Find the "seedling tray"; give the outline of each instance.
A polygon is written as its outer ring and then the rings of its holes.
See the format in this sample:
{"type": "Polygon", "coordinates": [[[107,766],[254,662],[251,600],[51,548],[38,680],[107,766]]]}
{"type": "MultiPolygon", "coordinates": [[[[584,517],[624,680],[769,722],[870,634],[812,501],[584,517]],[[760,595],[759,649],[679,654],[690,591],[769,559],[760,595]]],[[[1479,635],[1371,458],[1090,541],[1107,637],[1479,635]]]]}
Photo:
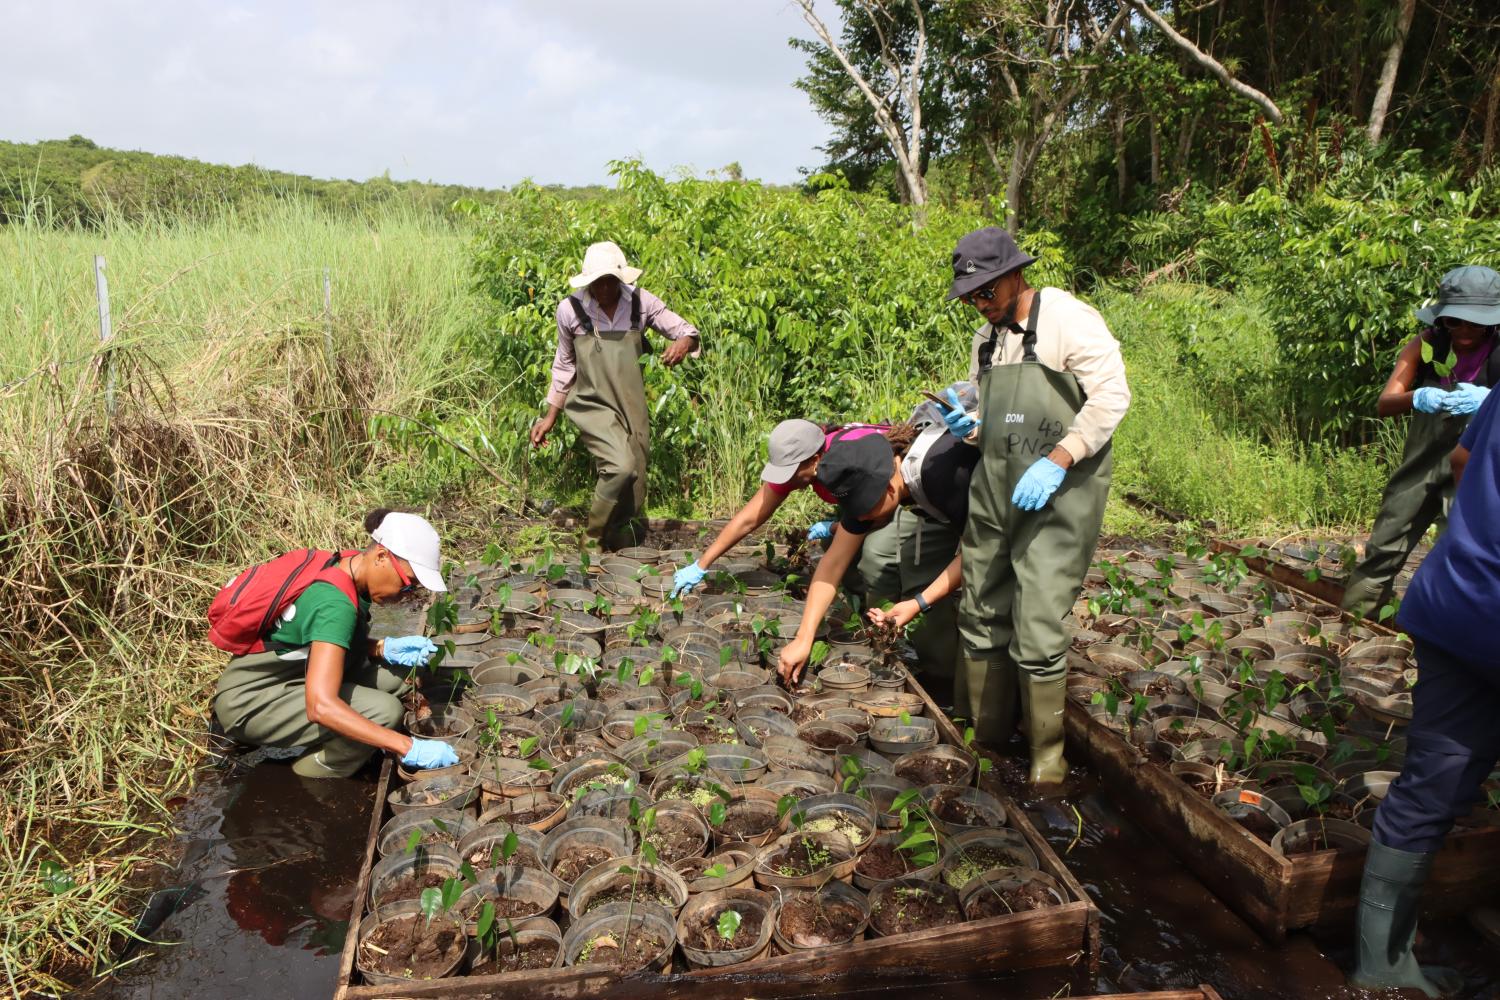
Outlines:
{"type": "MultiPolygon", "coordinates": [[[[903,935],[890,936],[727,967],[662,975],[646,973],[621,974],[595,965],[488,976],[463,976],[392,986],[364,986],[354,968],[358,924],[362,915],[383,812],[378,810],[372,819],[342,957],[335,1000],[393,997],[502,997],[506,999],[600,997],[714,1000],[804,995],[810,992],[832,992],[895,981],[954,981],[1029,969],[1068,968],[1091,984],[1099,962],[1100,912],[1017,804],[1001,796],[1010,827],[1018,831],[1038,857],[1039,869],[1059,881],[1069,899],[1062,905],[903,935]]],[[[941,742],[962,745],[961,735],[916,681],[909,679],[907,689],[921,698],[927,715],[937,721],[941,742]]],[[[1162,993],[1163,1000],[1187,1000],[1213,996],[1211,989],[1162,993]]],[[[389,763],[382,773],[382,790],[392,777],[389,763]]]]}
{"type": "MultiPolygon", "coordinates": [[[[1065,717],[1070,762],[1089,766],[1114,795],[1118,805],[1185,865],[1232,909],[1271,941],[1281,941],[1289,930],[1317,926],[1350,926],[1356,909],[1366,852],[1329,850],[1286,857],[1273,850],[1160,765],[1152,761],[1118,733],[1094,719],[1082,705],[1069,700],[1065,717]]],[[[1423,895],[1424,907],[1434,913],[1451,913],[1492,901],[1500,886],[1500,870],[1492,862],[1500,851],[1500,828],[1484,828],[1452,832],[1437,857],[1423,895]]]]}

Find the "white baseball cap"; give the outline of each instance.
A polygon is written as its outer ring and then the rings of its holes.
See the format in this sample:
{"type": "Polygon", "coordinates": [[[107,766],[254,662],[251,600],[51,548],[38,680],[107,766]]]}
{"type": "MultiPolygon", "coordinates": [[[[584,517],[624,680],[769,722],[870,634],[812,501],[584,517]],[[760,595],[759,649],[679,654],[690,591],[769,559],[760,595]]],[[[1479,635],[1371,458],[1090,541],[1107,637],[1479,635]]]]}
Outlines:
{"type": "Polygon", "coordinates": [[[427,520],[417,515],[403,512],[391,512],[386,515],[371,536],[374,541],[410,564],[417,579],[428,591],[444,592],[448,589],[441,571],[440,539],[436,531],[427,520]]]}

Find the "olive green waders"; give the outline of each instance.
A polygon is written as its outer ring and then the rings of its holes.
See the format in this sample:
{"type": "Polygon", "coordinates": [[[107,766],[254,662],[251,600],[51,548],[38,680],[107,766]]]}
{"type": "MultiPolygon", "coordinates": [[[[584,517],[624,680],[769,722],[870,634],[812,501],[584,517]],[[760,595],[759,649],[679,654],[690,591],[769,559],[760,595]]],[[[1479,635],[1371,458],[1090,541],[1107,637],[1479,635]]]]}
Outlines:
{"type": "MultiPolygon", "coordinates": [[[[374,747],[348,739],[308,719],[306,701],[307,658],[283,659],[275,652],[267,651],[232,658],[219,681],[214,701],[214,714],[228,737],[238,742],[258,746],[286,747],[303,746],[310,750],[293,765],[296,772],[307,777],[346,777],[356,772],[374,752],[374,747]]],[[[347,668],[338,695],[360,715],[385,728],[396,728],[403,718],[403,706],[399,696],[407,690],[406,673],[399,674],[376,661],[363,658],[352,670],[347,668]]]]}
{"type": "MultiPolygon", "coordinates": [[[[960,532],[956,526],[944,524],[920,510],[900,508],[891,523],[866,535],[855,568],[865,602],[870,608],[913,598],[929,585],[952,560],[958,549],[960,532]]],[[[910,638],[924,673],[947,679],[952,678],[958,657],[956,601],[946,600],[935,604],[914,623],[910,638]]],[[[845,586],[853,589],[852,574],[846,577],[845,586]]]]}
{"type": "Polygon", "coordinates": [[[1046,506],[1035,512],[1021,511],[1010,500],[1024,472],[1063,437],[1086,398],[1075,376],[1050,369],[1037,360],[1034,348],[1041,295],[1037,292],[1023,338],[1023,359],[1019,364],[990,366],[999,330],[981,352],[979,445],[982,457],[971,484],[969,514],[962,538],[963,584],[958,623],[965,650],[964,663],[957,679],[959,705],[967,703],[979,739],[1003,743],[1014,727],[1017,680],[1031,753],[1031,782],[1050,785],[1066,778],[1062,713],[1065,707],[1067,634],[1062,620],[1071,610],[1094,553],[1104,513],[1112,469],[1111,444],[1073,465],[1046,506]]]}
{"type": "Polygon", "coordinates": [[[646,348],[637,308],[632,308],[632,329],[623,331],[593,330],[578,335],[575,341],[576,381],[564,411],[578,428],[582,442],[596,460],[598,478],[587,523],[587,532],[609,550],[636,544],[643,539],[649,444],[648,412],[640,360],[646,348]]]}
{"type": "Polygon", "coordinates": [[[1391,603],[1394,597],[1394,580],[1430,525],[1437,524],[1440,534],[1445,525],[1454,490],[1449,458],[1468,422],[1468,417],[1412,412],[1402,460],[1388,482],[1362,560],[1348,578],[1342,607],[1363,617],[1391,603]]]}

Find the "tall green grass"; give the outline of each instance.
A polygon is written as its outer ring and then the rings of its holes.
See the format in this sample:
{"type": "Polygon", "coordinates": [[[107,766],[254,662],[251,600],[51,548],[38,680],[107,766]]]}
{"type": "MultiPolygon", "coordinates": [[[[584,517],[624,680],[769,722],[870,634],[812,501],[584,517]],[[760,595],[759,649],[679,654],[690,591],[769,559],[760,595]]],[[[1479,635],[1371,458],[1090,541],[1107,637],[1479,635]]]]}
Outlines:
{"type": "Polygon", "coordinates": [[[201,614],[215,587],[239,567],[295,545],[355,543],[361,511],[391,498],[392,484],[414,485],[407,457],[367,435],[372,414],[415,412],[465,377],[455,345],[476,314],[467,286],[464,234],[455,226],[411,210],[353,222],[293,201],[247,217],[226,211],[207,223],[111,223],[96,233],[13,224],[0,233],[0,521],[0,821],[0,964],[11,993],[61,993],[106,962],[133,924],[137,888],[170,821],[162,800],[189,781],[205,735],[209,695],[224,658],[204,641],[201,614]],[[116,337],[111,349],[118,409],[106,414],[93,273],[93,254],[106,255],[116,337]],[[331,316],[323,316],[323,268],[333,283],[331,316]]]}

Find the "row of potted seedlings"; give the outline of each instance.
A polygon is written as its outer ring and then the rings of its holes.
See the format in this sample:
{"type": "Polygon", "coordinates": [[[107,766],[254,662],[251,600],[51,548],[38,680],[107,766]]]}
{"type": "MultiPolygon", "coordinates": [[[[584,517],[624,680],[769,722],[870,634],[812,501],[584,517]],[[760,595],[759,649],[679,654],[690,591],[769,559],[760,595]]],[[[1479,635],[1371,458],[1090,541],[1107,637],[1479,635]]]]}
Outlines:
{"type": "Polygon", "coordinates": [[[800,603],[778,583],[788,572],[784,550],[755,548],[709,593],[671,604],[620,595],[643,582],[649,591],[674,553],[599,566],[559,565],[544,557],[526,566],[501,558],[465,569],[455,596],[484,628],[443,634],[444,661],[424,688],[435,700],[407,720],[414,731],[452,743],[462,760],[458,768],[410,775],[390,795],[356,950],[356,966],[369,984],[586,965],[632,970],[725,966],[1059,904],[1066,899],[993,796],[976,787],[982,764],[966,747],[942,744],[920,698],[901,689],[907,677],[888,636],[883,651],[860,645],[851,621],[828,632],[807,686],[791,692],[770,683],[781,623],[800,615],[800,603]]]}
{"type": "MultiPolygon", "coordinates": [[[[1069,621],[1075,650],[1068,690],[1101,724],[1114,728],[1273,849],[1288,856],[1325,849],[1363,849],[1376,808],[1401,766],[1416,670],[1409,641],[1343,622],[1341,612],[1249,575],[1242,556],[1103,550],[1069,621]]],[[[1475,823],[1495,816],[1493,801],[1476,810],[1475,823]]]]}

